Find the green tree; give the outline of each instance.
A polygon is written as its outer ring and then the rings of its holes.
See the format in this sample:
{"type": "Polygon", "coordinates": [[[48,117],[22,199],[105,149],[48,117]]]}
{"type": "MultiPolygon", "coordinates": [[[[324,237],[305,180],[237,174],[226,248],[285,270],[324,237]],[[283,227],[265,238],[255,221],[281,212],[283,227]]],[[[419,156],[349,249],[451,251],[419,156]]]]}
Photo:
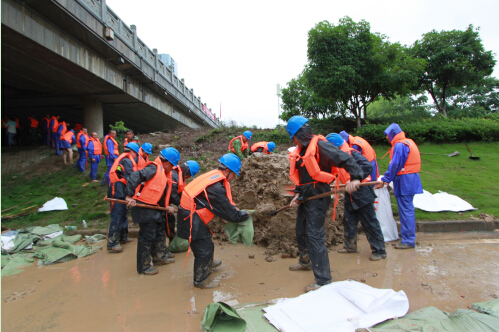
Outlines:
{"type": "Polygon", "coordinates": [[[434,30],[423,35],[423,38],[415,42],[409,52],[416,58],[422,59],[426,61],[426,68],[421,73],[418,79],[418,84],[420,88],[426,90],[431,96],[435,104],[438,111],[442,116],[447,117],[447,105],[446,101],[449,96],[449,89],[455,87],[460,88],[467,85],[472,85],[481,82],[484,78],[492,73],[495,62],[491,51],[485,51],[478,33],[479,29],[474,29],[471,24],[465,31],[455,30],[438,32],[434,30]]]}
{"type": "Polygon", "coordinates": [[[398,96],[389,100],[382,98],[372,103],[367,107],[367,111],[369,118],[386,118],[409,117],[427,117],[431,116],[430,107],[426,105],[428,99],[424,94],[416,98],[410,95],[408,96],[398,96]]]}
{"type": "Polygon", "coordinates": [[[326,21],[321,22],[309,31],[308,44],[308,54],[309,64],[305,71],[308,85],[319,97],[329,100],[330,104],[341,105],[355,117],[358,129],[360,127],[362,114],[367,118],[367,106],[381,96],[389,100],[394,98],[396,94],[404,95],[416,85],[419,72],[423,69],[424,61],[406,56],[404,47],[397,43],[391,44],[384,35],[371,33],[369,23],[363,20],[357,23],[348,17],[344,17],[336,26],[326,21]]]}
{"type": "Polygon", "coordinates": [[[306,117],[321,118],[334,114],[340,111],[338,105],[329,103],[329,100],[319,97],[308,87],[306,79],[302,73],[298,77],[288,82],[287,87],[281,90],[281,94],[283,111],[280,116],[281,119],[285,121],[289,120],[293,115],[301,115],[306,117]]]}

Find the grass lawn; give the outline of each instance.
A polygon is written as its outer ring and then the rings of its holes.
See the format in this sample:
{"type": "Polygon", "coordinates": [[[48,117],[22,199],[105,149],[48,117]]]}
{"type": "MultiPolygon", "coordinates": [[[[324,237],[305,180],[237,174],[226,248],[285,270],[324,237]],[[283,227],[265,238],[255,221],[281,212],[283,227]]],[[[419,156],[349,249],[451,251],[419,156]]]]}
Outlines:
{"type": "MultiPolygon", "coordinates": [[[[422,165],[420,175],[423,188],[433,194],[441,191],[458,196],[473,205],[478,210],[465,212],[461,215],[454,212],[427,212],[416,209],[416,220],[422,221],[443,220],[455,220],[470,219],[470,215],[476,216],[480,213],[493,214],[495,218],[499,218],[499,142],[490,143],[480,142],[469,143],[471,150],[475,156],[480,157],[480,160],[472,160],[468,158],[470,155],[464,143],[448,144],[422,144],[418,146],[421,153],[434,153],[442,155],[421,155],[422,165]],[[453,157],[446,156],[455,151],[459,151],[460,155],[453,157]]],[[[389,155],[381,159],[388,149],[387,145],[374,146],[376,151],[381,175],[388,169],[389,155]]],[[[395,199],[392,195],[392,207],[395,215],[399,215],[395,199]]]]}
{"type": "MultiPolygon", "coordinates": [[[[67,202],[68,210],[36,213],[18,218],[2,221],[2,226],[13,229],[24,228],[30,226],[44,226],[56,223],[62,226],[73,225],[82,228],[82,220],[86,220],[89,228],[107,228],[111,217],[105,213],[109,211],[109,203],[102,201],[107,192],[107,186],[101,186],[100,181],[92,184],[88,170],[84,173],[77,172],[73,167],[68,167],[56,172],[47,171],[37,176],[30,172],[21,175],[17,174],[2,177],[1,190],[1,206],[2,210],[15,206],[15,208],[5,212],[1,215],[21,213],[24,208],[35,205],[40,207],[46,202],[56,197],[61,197],[67,202]],[[73,207],[73,203],[78,205],[73,207]]],[[[101,179],[107,168],[104,162],[100,162],[97,179],[101,179]]]]}

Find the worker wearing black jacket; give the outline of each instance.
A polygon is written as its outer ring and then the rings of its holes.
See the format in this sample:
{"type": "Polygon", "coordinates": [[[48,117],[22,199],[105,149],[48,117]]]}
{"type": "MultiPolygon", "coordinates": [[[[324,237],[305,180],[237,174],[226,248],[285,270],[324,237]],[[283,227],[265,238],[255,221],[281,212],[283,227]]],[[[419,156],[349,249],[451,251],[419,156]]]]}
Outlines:
{"type": "Polygon", "coordinates": [[[290,164],[290,179],[296,184],[295,195],[290,205],[293,207],[298,206],[296,225],[296,234],[300,258],[298,263],[289,267],[291,271],[303,270],[313,270],[316,282],[306,287],[305,292],[317,289],[322,286],[330,283],[332,279],[330,271],[329,259],[325,242],[325,231],[324,227],[325,217],[331,201],[331,196],[302,203],[298,203],[312,196],[331,191],[329,184],[333,181],[334,177],[331,173],[331,167],[343,168],[351,175],[351,181],[346,187],[346,191],[351,192],[356,191],[363,177],[363,172],[352,157],[348,154],[343,152],[325,140],[324,136],[314,136],[310,127],[307,123],[309,119],[299,116],[294,116],[288,121],[287,128],[290,137],[298,147],[289,154],[290,164]],[[318,159],[316,153],[318,149],[318,159]]]}
{"type": "MultiPolygon", "coordinates": [[[[346,193],[344,203],[344,236],[343,249],[338,250],[339,253],[353,253],[357,252],[357,227],[358,221],[360,221],[369,243],[371,247],[372,253],[370,260],[375,261],[387,258],[386,257],[385,243],[380,224],[376,216],[374,207],[374,203],[376,196],[372,186],[361,186],[359,190],[351,194],[346,193]]],[[[327,136],[327,140],[335,146],[345,151],[350,150],[351,155],[362,170],[365,176],[372,174],[373,168],[372,163],[367,160],[363,155],[354,150],[349,148],[348,145],[339,134],[334,133],[327,136]]]]}
{"type": "Polygon", "coordinates": [[[218,170],[213,170],[197,177],[184,188],[178,213],[177,237],[190,240],[190,247],[195,257],[194,266],[194,286],[200,288],[212,288],[220,285],[215,281],[210,281],[208,277],[212,272],[213,267],[219,266],[222,262],[213,260],[214,252],[214,245],[211,238],[212,234],[207,225],[215,215],[230,222],[241,222],[249,219],[249,214],[236,208],[232,201],[232,195],[229,182],[238,174],[242,163],[237,156],[229,153],[221,157],[218,170]]]}
{"type": "Polygon", "coordinates": [[[132,207],[131,212],[134,222],[138,224],[140,228],[138,237],[137,254],[137,269],[138,273],[148,275],[153,275],[158,273],[158,269],[150,266],[151,260],[155,266],[163,265],[171,263],[175,261],[166,247],[165,224],[163,216],[166,212],[158,210],[137,207],[135,202],[164,207],[168,209],[167,213],[173,213],[174,209],[169,206],[172,187],[171,172],[180,159],[180,153],[175,149],[170,147],[161,151],[159,157],[153,162],[148,163],[143,169],[132,173],[128,180],[125,192],[128,206],[132,207]],[[139,192],[135,190],[140,186],[139,192]]]}

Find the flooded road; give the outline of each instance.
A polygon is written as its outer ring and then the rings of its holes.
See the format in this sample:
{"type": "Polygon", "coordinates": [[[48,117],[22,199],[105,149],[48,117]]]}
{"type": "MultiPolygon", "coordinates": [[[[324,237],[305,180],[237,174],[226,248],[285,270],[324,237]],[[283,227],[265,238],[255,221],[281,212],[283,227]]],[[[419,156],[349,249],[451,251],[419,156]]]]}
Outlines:
{"type": "MultiPolygon", "coordinates": [[[[221,280],[221,287],[210,290],[195,289],[192,285],[194,255],[190,254],[184,271],[185,253],[176,254],[176,263],[158,267],[160,274],[153,276],[138,275],[136,271],[136,238],[133,243],[126,245],[123,254],[109,254],[103,251],[91,256],[66,263],[39,267],[32,265],[21,273],[2,278],[1,326],[3,331],[201,331],[200,324],[205,307],[212,302],[223,301],[232,304],[264,301],[284,297],[295,297],[303,293],[304,287],[314,281],[312,271],[289,271],[287,266],[296,263],[297,259],[274,256],[278,260],[271,262],[266,261],[265,248],[254,247],[246,248],[242,245],[216,244],[215,258],[223,260],[222,270],[214,273],[215,278],[221,280]]],[[[474,302],[494,300],[493,294],[499,295],[499,233],[487,233],[417,234],[418,245],[415,250],[395,250],[391,244],[387,244],[388,259],[376,262],[369,261],[370,250],[365,235],[360,236],[359,253],[349,254],[337,254],[338,247],[329,252],[333,280],[339,281],[351,278],[377,288],[390,288],[396,291],[404,290],[409,298],[411,312],[427,306],[434,306],[445,311],[453,311],[458,308],[466,308],[474,302]]]]}

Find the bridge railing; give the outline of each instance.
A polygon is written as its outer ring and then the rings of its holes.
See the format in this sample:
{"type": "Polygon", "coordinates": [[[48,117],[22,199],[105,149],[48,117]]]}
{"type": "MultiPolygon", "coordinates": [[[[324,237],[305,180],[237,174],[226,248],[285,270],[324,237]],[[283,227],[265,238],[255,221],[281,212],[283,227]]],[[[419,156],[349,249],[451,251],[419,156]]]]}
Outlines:
{"type": "Polygon", "coordinates": [[[75,0],[85,7],[92,15],[98,19],[106,26],[112,29],[116,37],[133,50],[137,54],[139,59],[131,59],[143,72],[147,76],[162,88],[169,94],[174,96],[178,100],[187,107],[188,111],[192,112],[201,119],[212,126],[217,127],[221,125],[220,119],[216,118],[211,112],[205,112],[200,97],[195,96],[192,89],[186,87],[183,79],[179,79],[175,76],[170,68],[159,59],[156,49],[151,50],[137,35],[135,25],[127,26],[115,12],[111,8],[107,6],[105,0],[75,0]]]}

